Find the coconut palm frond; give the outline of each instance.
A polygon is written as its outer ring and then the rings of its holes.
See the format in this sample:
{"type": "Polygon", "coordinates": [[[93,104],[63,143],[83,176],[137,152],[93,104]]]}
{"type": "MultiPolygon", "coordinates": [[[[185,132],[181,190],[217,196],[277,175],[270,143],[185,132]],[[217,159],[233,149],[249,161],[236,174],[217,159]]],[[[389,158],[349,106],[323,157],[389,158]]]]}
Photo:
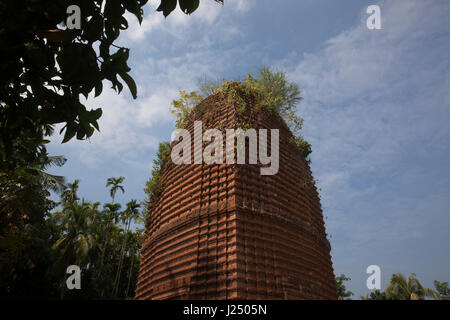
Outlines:
{"type": "Polygon", "coordinates": [[[426,297],[439,298],[439,296],[433,289],[424,288],[417,278],[415,273],[411,273],[406,280],[402,274],[398,273],[392,276],[389,284],[385,291],[388,299],[395,300],[422,300],[426,297]]]}
{"type": "Polygon", "coordinates": [[[410,298],[410,300],[420,300],[420,297],[416,294],[413,292],[412,291],[410,298]]]}
{"type": "Polygon", "coordinates": [[[62,193],[61,197],[64,203],[70,204],[78,200],[77,193],[77,192],[79,185],[80,180],[76,179],[73,183],[68,183],[66,188],[65,189],[62,193]]]}
{"type": "Polygon", "coordinates": [[[63,176],[59,176],[50,174],[43,171],[39,171],[39,173],[43,187],[48,190],[51,190],[59,194],[63,192],[66,187],[65,184],[65,177],[63,176]]]}
{"type": "Polygon", "coordinates": [[[48,159],[48,165],[54,165],[60,167],[64,165],[67,161],[67,157],[66,159],[65,157],[61,155],[59,156],[49,156],[48,159]]]}
{"type": "Polygon", "coordinates": [[[407,282],[403,275],[399,273],[392,275],[390,282],[387,288],[386,289],[386,293],[389,298],[390,299],[405,300],[409,300],[410,298],[407,282]]]}
{"type": "Polygon", "coordinates": [[[114,201],[115,195],[117,191],[117,190],[121,190],[123,194],[125,191],[124,187],[121,185],[120,185],[125,179],[126,178],[122,176],[118,178],[112,177],[107,179],[106,187],[107,187],[111,186],[110,193],[112,200],[113,203],[114,201]]]}
{"type": "Polygon", "coordinates": [[[440,298],[439,294],[434,290],[433,289],[425,288],[424,291],[425,296],[430,297],[434,299],[439,300],[440,298]]]}

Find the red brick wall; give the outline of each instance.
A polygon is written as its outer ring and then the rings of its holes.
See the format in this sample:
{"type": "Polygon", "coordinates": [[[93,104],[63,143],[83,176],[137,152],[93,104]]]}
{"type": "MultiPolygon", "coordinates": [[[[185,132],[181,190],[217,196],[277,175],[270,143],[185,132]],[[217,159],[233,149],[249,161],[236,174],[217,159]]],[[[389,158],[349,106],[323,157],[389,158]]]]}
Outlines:
{"type": "MultiPolygon", "coordinates": [[[[277,175],[260,176],[260,164],[174,165],[171,161],[164,169],[162,175],[163,193],[151,207],[147,223],[145,240],[141,250],[142,257],[136,293],[136,299],[336,299],[337,295],[330,254],[330,246],[326,236],[320,202],[308,164],[288,142],[292,135],[282,120],[261,110],[241,114],[236,111],[240,106],[230,104],[215,94],[202,102],[209,106],[209,111],[200,118],[207,128],[218,128],[224,132],[225,143],[225,128],[235,128],[243,118],[253,128],[280,129],[280,166],[277,175]]],[[[186,126],[193,138],[193,122],[186,126]]]]}

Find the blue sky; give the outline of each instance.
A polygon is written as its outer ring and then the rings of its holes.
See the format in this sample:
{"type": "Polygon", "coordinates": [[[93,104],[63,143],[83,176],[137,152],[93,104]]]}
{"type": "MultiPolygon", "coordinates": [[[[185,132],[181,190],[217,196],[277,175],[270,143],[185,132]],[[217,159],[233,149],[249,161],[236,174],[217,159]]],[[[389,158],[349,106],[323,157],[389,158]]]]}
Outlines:
{"type": "Polygon", "coordinates": [[[374,264],[381,266],[383,290],[393,272],[401,272],[406,275],[414,271],[425,286],[432,287],[432,280],[450,281],[450,53],[450,3],[446,0],[335,1],[329,0],[276,1],[262,0],[225,0],[224,7],[211,0],[202,0],[199,8],[192,16],[186,16],[178,8],[166,19],[155,11],[157,1],[151,1],[145,8],[144,22],[140,27],[135,18],[129,16],[130,28],[121,36],[119,44],[131,48],[129,63],[138,87],[138,100],[133,100],[125,88],[121,96],[106,88],[99,98],[87,100],[88,106],[104,108],[99,130],[89,141],[73,141],[60,145],[62,137],[55,135],[49,149],[50,154],[63,154],[69,159],[64,167],[51,169],[52,173],[65,175],[68,180],[81,179],[80,195],[90,200],[106,202],[110,198],[104,183],[109,176],[125,176],[125,195],[118,195],[116,199],[124,204],[132,198],[145,200],[144,185],[150,175],[151,165],[159,141],[168,140],[174,128],[174,118],[169,111],[170,103],[180,90],[194,90],[200,77],[235,78],[256,70],[263,65],[271,66],[283,71],[303,89],[304,100],[298,105],[298,113],[305,119],[303,133],[313,148],[311,168],[318,182],[328,232],[331,238],[333,266],[336,274],[344,273],[352,278],[348,285],[357,298],[366,293],[367,266],[374,264]],[[382,30],[369,30],[366,26],[366,7],[377,3],[381,8],[382,30]]]}

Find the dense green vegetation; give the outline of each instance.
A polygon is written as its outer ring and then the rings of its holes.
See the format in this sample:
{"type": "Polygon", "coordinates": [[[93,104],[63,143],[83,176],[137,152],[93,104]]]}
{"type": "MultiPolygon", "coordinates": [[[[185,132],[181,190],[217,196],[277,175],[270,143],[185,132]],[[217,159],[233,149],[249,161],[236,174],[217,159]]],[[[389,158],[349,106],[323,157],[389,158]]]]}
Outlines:
{"type": "MultiPolygon", "coordinates": [[[[438,300],[450,300],[450,287],[448,282],[440,282],[435,280],[434,282],[435,290],[423,287],[414,273],[410,274],[407,279],[400,273],[397,273],[392,275],[392,276],[385,291],[377,290],[372,291],[371,293],[360,297],[364,300],[423,300],[427,298],[438,300]]],[[[339,300],[349,299],[354,294],[350,291],[347,291],[344,282],[352,279],[342,274],[336,278],[339,300]]]]}
{"type": "Polygon", "coordinates": [[[161,172],[167,160],[170,156],[171,151],[171,147],[169,142],[160,142],[159,147],[156,157],[153,161],[151,176],[147,182],[146,181],[146,186],[144,190],[148,197],[147,201],[148,201],[150,207],[159,196],[162,190],[161,183],[161,172]]]}
{"type": "MultiPolygon", "coordinates": [[[[256,77],[249,74],[244,81],[210,80],[204,80],[199,83],[200,90],[189,92],[183,90],[179,92],[180,97],[172,101],[171,111],[176,117],[176,128],[184,128],[191,121],[199,118],[210,108],[215,106],[202,103],[205,97],[215,94],[219,95],[219,101],[226,101],[240,105],[238,112],[242,113],[251,108],[243,97],[251,97],[254,101],[255,110],[263,108],[272,114],[281,118],[288,126],[294,135],[292,142],[293,146],[307,159],[311,151],[311,145],[304,139],[300,133],[303,123],[303,119],[295,113],[297,104],[302,100],[301,91],[296,83],[288,81],[284,72],[275,72],[267,67],[262,67],[256,77]]],[[[153,164],[151,177],[146,183],[145,191],[151,204],[158,197],[161,191],[160,176],[166,160],[170,155],[171,150],[169,142],[163,142],[159,144],[159,149],[153,164]]],[[[239,126],[244,129],[248,128],[249,124],[242,122],[239,126]]]]}
{"type": "MultiPolygon", "coordinates": [[[[104,84],[109,83],[116,92],[120,93],[125,83],[135,99],[137,95],[137,87],[130,74],[131,70],[128,65],[129,49],[115,44],[123,30],[128,28],[127,14],[133,14],[141,24],[143,20],[143,8],[148,0],[75,0],[70,2],[63,0],[4,0],[0,5],[0,169],[19,167],[21,160],[33,158],[48,134],[43,128],[63,123],[64,143],[74,138],[86,139],[99,129],[98,121],[103,113],[101,107],[89,111],[81,98],[101,95],[104,84]],[[80,28],[69,28],[64,24],[69,15],[67,11],[69,5],[77,5],[80,9],[80,28]],[[27,147],[16,150],[27,139],[27,147]]],[[[158,10],[167,17],[177,6],[186,14],[192,14],[199,6],[199,0],[161,0],[158,10]]],[[[222,4],[224,0],[215,0],[222,4]]]]}
{"type": "Polygon", "coordinates": [[[335,278],[336,281],[338,294],[338,298],[339,300],[343,300],[350,299],[350,297],[354,295],[353,292],[347,290],[347,289],[344,283],[345,281],[349,281],[352,279],[348,277],[347,277],[343,274],[340,275],[335,278]]]}
{"type": "MultiPolygon", "coordinates": [[[[6,219],[2,225],[0,241],[0,296],[9,298],[88,299],[133,299],[139,264],[139,252],[143,235],[143,229],[131,227],[143,221],[144,211],[140,210],[141,205],[135,200],[129,201],[124,209],[117,203],[113,203],[117,190],[124,191],[122,184],[123,177],[108,179],[112,201],[101,206],[100,202],[91,202],[79,197],[77,193],[79,181],[70,182],[60,194],[60,203],[54,203],[41,195],[49,196],[40,182],[31,180],[27,182],[36,190],[42,190],[36,197],[37,201],[30,205],[38,204],[34,212],[29,212],[19,220],[6,219]],[[70,265],[78,265],[81,269],[82,290],[68,290],[66,286],[66,268],[70,265]]],[[[18,214],[10,216],[17,218],[18,214]]],[[[0,190],[4,194],[4,189],[0,190]]]]}
{"type": "Polygon", "coordinates": [[[435,290],[423,287],[417,278],[415,273],[411,273],[406,279],[401,273],[393,274],[387,287],[384,292],[379,290],[376,290],[365,296],[360,297],[365,300],[424,300],[425,298],[429,298],[439,300],[449,300],[450,298],[449,294],[450,288],[447,282],[440,283],[439,281],[434,281],[435,290]]]}
{"type": "MultiPolygon", "coordinates": [[[[142,23],[143,9],[148,0],[75,0],[69,2],[81,7],[82,26],[80,30],[69,30],[60,24],[67,16],[66,10],[69,3],[61,0],[4,0],[0,7],[0,298],[79,299],[133,299],[140,258],[139,251],[143,238],[143,229],[137,227],[145,218],[148,209],[132,198],[124,208],[115,200],[126,192],[123,186],[124,177],[109,178],[105,186],[110,188],[111,202],[102,204],[81,198],[78,193],[79,180],[67,184],[64,177],[49,174],[45,171],[52,165],[61,166],[67,160],[61,156],[49,156],[45,147],[56,124],[63,124],[64,143],[72,139],[86,139],[100,128],[101,106],[90,111],[86,107],[82,97],[100,96],[105,82],[120,94],[126,84],[133,98],[137,98],[137,89],[128,65],[129,49],[115,45],[121,33],[129,26],[124,14],[131,13],[142,23]],[[68,290],[65,284],[67,267],[74,264],[81,268],[82,290],[68,290]],[[51,190],[60,196],[58,203],[49,199],[51,190]]],[[[256,105],[282,118],[296,137],[292,143],[306,159],[311,152],[311,145],[299,134],[304,120],[294,113],[301,99],[299,86],[287,80],[284,73],[262,68],[256,76],[249,75],[244,81],[213,80],[204,82],[196,92],[180,92],[180,99],[173,102],[178,127],[182,127],[195,112],[204,112],[203,98],[216,93],[227,99],[237,100],[243,113],[248,106],[241,95],[250,95],[257,101],[256,105]]],[[[367,299],[413,300],[429,298],[450,300],[450,289],[448,282],[434,281],[435,290],[424,288],[413,273],[407,278],[395,273],[384,293],[378,290],[362,298],[367,299]]],[[[170,144],[166,142],[161,144],[154,163],[151,179],[147,182],[146,190],[150,203],[161,193],[160,173],[170,152],[170,144]]],[[[162,0],[157,10],[167,17],[178,6],[187,15],[198,9],[199,0],[162,0]]],[[[346,299],[353,295],[343,284],[350,279],[342,275],[336,278],[340,299],[346,299]]]]}
{"type": "MultiPolygon", "coordinates": [[[[302,100],[301,91],[297,83],[288,81],[284,72],[276,72],[267,67],[262,67],[255,76],[248,74],[244,81],[229,81],[224,79],[216,80],[209,80],[205,79],[199,83],[199,90],[190,92],[180,91],[180,98],[172,101],[172,113],[177,117],[176,124],[177,128],[185,127],[188,122],[200,116],[206,112],[208,108],[215,107],[201,103],[204,98],[212,94],[217,94],[220,96],[219,100],[231,103],[236,103],[239,107],[238,112],[243,113],[247,111],[251,113],[261,108],[267,111],[271,114],[281,118],[288,126],[294,136],[291,143],[306,160],[312,151],[311,146],[303,137],[300,132],[303,124],[303,118],[296,114],[297,104],[302,100]],[[246,101],[246,97],[254,102],[251,107],[246,101]]],[[[244,129],[249,128],[249,124],[244,121],[238,126],[244,129]]]]}
{"type": "MultiPolygon", "coordinates": [[[[121,32],[129,27],[125,13],[132,13],[141,24],[143,17],[143,7],[148,0],[76,0],[69,2],[62,0],[8,0],[0,2],[0,296],[28,298],[128,298],[133,296],[139,257],[138,252],[143,232],[132,228],[142,214],[136,201],[132,199],[123,210],[114,200],[118,190],[124,191],[120,184],[123,178],[107,180],[111,190],[112,201],[103,205],[77,198],[78,181],[66,185],[64,177],[51,175],[44,171],[51,165],[63,165],[66,159],[47,155],[46,146],[56,124],[63,124],[64,143],[74,138],[87,139],[98,129],[102,108],[88,110],[81,97],[100,96],[104,83],[109,83],[116,92],[120,93],[126,83],[133,97],[137,98],[137,88],[128,68],[129,49],[115,45],[121,32]],[[64,291],[65,269],[69,264],[78,264],[82,269],[82,290],[64,291]],[[81,16],[81,29],[70,29],[63,25],[68,15],[66,11],[69,5],[79,5],[81,16]],[[62,195],[59,203],[49,200],[50,190],[62,195]]],[[[167,17],[177,6],[187,15],[198,9],[199,0],[161,0],[158,10],[167,17]]]]}

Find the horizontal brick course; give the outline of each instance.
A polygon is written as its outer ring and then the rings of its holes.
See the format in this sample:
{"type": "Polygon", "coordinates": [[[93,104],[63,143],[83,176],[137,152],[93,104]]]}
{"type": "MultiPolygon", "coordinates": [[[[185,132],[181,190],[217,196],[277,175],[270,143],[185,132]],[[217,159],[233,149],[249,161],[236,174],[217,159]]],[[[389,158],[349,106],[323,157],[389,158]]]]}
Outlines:
{"type": "MultiPolygon", "coordinates": [[[[237,112],[237,106],[221,100],[217,94],[207,98],[203,103],[211,107],[200,118],[207,128],[220,128],[225,135],[225,128],[235,128],[243,118],[255,129],[280,129],[280,167],[278,173],[272,176],[260,176],[260,164],[204,164],[176,165],[170,162],[165,167],[162,173],[162,194],[150,207],[144,242],[141,249],[142,256],[136,294],[136,299],[337,299],[337,294],[330,254],[330,246],[326,236],[320,201],[308,164],[287,141],[293,136],[282,120],[261,110],[251,114],[247,111],[242,115],[237,112]]],[[[193,121],[185,127],[193,135],[193,121]]]]}

